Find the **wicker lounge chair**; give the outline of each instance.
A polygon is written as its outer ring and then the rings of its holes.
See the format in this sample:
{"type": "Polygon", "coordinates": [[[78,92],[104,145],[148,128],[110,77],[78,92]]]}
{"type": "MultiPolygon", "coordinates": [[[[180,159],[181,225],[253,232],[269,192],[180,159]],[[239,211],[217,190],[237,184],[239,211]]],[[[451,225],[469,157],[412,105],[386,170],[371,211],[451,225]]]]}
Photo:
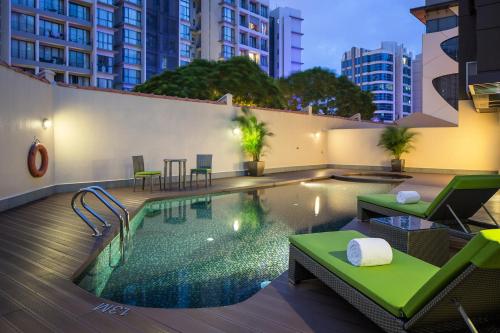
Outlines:
{"type": "Polygon", "coordinates": [[[455,176],[452,180],[438,195],[432,202],[421,201],[414,204],[401,204],[397,203],[395,194],[380,194],[364,195],[358,196],[358,218],[362,220],[367,220],[372,217],[385,216],[410,215],[433,221],[457,221],[461,227],[466,233],[470,232],[466,223],[462,223],[471,217],[481,208],[485,209],[490,218],[496,223],[496,221],[484,205],[500,188],[500,175],[471,175],[469,176],[455,176]]]}
{"type": "Polygon", "coordinates": [[[318,278],[361,312],[387,332],[442,332],[467,328],[474,332],[474,324],[489,322],[497,322],[500,318],[500,230],[495,229],[481,231],[458,253],[441,268],[432,265],[397,250],[393,250],[393,261],[389,265],[369,267],[356,267],[347,262],[346,251],[348,242],[354,238],[365,237],[357,231],[343,231],[290,236],[290,259],[288,275],[290,282],[294,284],[309,278],[318,278]]]}

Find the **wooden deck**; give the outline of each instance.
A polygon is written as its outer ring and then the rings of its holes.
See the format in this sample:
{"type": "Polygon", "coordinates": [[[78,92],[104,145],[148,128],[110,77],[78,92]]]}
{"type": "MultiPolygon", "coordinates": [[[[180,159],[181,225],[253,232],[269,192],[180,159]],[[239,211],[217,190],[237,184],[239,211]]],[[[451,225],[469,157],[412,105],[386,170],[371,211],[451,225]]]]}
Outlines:
{"type": "MultiPolygon", "coordinates": [[[[309,281],[295,287],[288,284],[285,273],[260,292],[246,301],[232,306],[200,309],[156,309],[132,307],[125,316],[93,310],[102,302],[112,303],[95,296],[73,284],[72,278],[86,266],[117,233],[117,223],[100,238],[90,237],[90,230],[75,216],[70,207],[71,193],[54,195],[32,203],[0,213],[0,332],[128,332],[378,332],[378,328],[341,298],[317,281],[309,281]]],[[[257,179],[243,177],[215,181],[210,191],[227,190],[257,185],[262,186],[328,176],[332,170],[321,170],[281,174],[257,179]]],[[[179,192],[133,192],[129,187],[110,191],[128,207],[133,215],[147,199],[179,195],[179,192]]],[[[200,190],[181,194],[193,194],[205,192],[200,190]]]]}

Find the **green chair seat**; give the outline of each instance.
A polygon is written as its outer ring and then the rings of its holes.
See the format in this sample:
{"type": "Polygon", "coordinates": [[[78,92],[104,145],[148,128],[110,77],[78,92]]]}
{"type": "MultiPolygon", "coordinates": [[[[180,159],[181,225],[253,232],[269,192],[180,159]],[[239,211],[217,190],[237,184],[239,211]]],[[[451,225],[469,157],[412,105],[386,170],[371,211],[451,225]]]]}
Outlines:
{"type": "Polygon", "coordinates": [[[208,168],[195,168],[191,169],[191,172],[194,173],[208,173],[212,172],[212,169],[208,168]]]}
{"type": "Polygon", "coordinates": [[[161,171],[139,171],[141,172],[136,172],[135,175],[137,177],[153,176],[157,175],[161,175],[161,171]]]}
{"type": "Polygon", "coordinates": [[[401,204],[396,201],[396,195],[392,194],[373,194],[371,195],[364,195],[358,196],[358,200],[388,208],[404,213],[423,218],[427,218],[427,213],[431,204],[430,202],[422,201],[422,200],[417,203],[411,204],[401,204]]]}
{"type": "Polygon", "coordinates": [[[291,236],[289,242],[353,287],[394,315],[399,317],[403,316],[403,308],[421,288],[440,268],[399,251],[393,249],[393,262],[388,265],[368,267],[356,267],[348,262],[346,252],[348,242],[352,239],[366,237],[361,233],[354,231],[339,231],[291,236]]]}

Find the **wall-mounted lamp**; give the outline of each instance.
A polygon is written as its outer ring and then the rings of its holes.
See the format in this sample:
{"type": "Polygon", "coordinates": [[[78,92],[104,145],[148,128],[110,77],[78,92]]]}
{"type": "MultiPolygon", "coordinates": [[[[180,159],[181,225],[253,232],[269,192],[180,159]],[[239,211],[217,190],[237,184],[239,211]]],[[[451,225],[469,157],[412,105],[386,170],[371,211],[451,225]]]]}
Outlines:
{"type": "Polygon", "coordinates": [[[45,117],[42,121],[42,128],[44,129],[48,129],[52,127],[52,121],[50,119],[46,118],[45,117]]]}
{"type": "Polygon", "coordinates": [[[242,132],[240,128],[241,127],[236,127],[232,130],[233,134],[234,135],[239,137],[240,135],[241,137],[242,132]]]}
{"type": "Polygon", "coordinates": [[[320,209],[320,197],[318,196],[316,196],[314,206],[314,215],[317,216],[319,215],[320,209]]]}

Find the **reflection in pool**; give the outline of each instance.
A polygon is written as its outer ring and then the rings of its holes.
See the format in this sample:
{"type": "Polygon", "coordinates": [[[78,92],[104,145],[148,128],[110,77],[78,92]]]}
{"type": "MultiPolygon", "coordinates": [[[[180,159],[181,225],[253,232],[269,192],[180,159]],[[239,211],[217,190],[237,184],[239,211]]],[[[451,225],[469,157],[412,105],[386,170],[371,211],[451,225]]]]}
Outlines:
{"type": "Polygon", "coordinates": [[[170,308],[208,307],[234,304],[247,299],[285,271],[288,265],[288,245],[287,236],[296,233],[305,233],[337,230],[350,221],[356,214],[356,195],[371,193],[385,193],[391,190],[391,184],[363,184],[330,180],[241,192],[192,197],[147,203],[131,222],[130,238],[127,244],[124,259],[120,259],[119,240],[115,239],[98,257],[76,282],[85,289],[101,297],[130,305],[170,308]]]}

